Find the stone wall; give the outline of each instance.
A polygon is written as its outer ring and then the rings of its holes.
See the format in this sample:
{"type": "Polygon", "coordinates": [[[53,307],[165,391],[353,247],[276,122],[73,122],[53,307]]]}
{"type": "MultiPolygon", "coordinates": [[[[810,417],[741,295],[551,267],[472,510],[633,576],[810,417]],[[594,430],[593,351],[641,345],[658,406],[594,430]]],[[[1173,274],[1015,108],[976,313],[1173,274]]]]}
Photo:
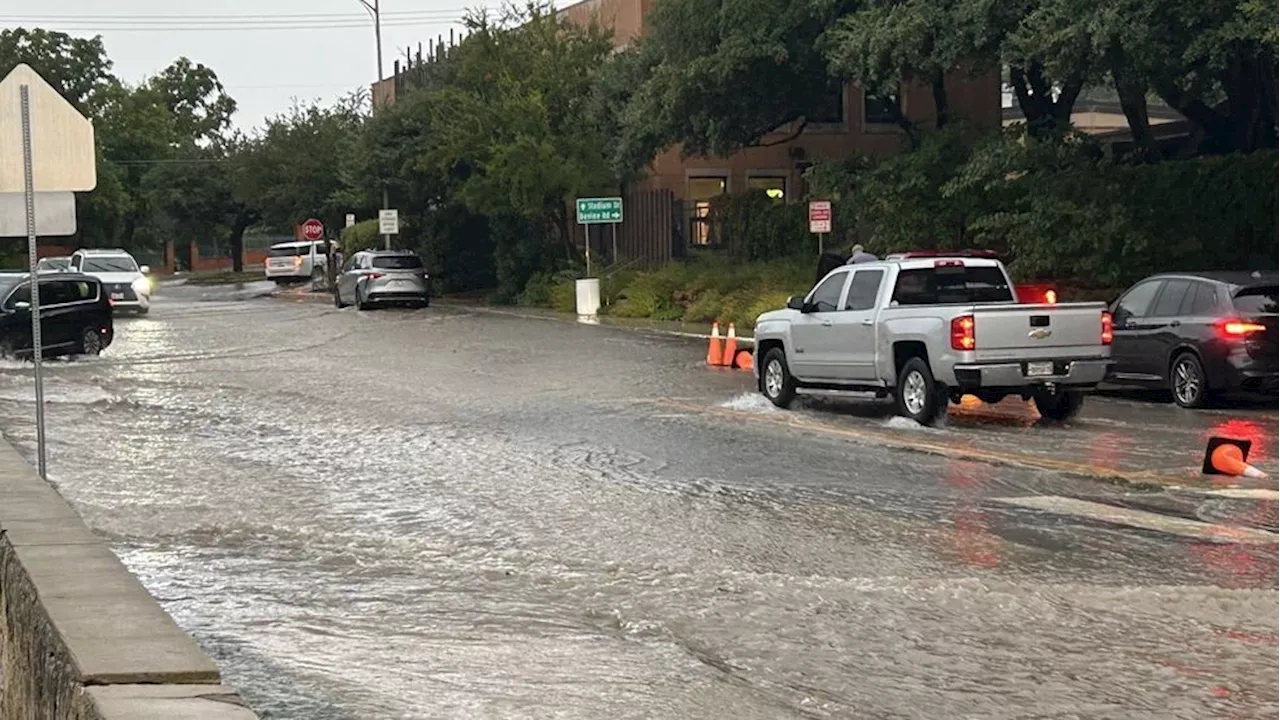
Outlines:
{"type": "Polygon", "coordinates": [[[0,441],[0,720],[135,720],[139,718],[200,718],[204,720],[250,720],[257,718],[221,680],[218,669],[162,609],[101,539],[97,538],[53,488],[43,481],[10,446],[0,441]]]}

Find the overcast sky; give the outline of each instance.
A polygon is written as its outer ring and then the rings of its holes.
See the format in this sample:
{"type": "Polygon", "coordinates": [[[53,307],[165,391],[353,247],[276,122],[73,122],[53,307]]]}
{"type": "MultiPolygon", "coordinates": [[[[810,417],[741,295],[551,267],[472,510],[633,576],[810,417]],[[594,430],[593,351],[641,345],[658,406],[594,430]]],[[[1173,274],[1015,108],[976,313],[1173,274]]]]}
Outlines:
{"type": "MultiPolygon", "coordinates": [[[[243,129],[259,125],[264,118],[287,109],[293,99],[330,101],[377,78],[373,20],[358,0],[222,0],[213,3],[188,0],[17,0],[0,3],[0,27],[42,27],[80,36],[102,35],[116,75],[134,84],[159,71],[181,55],[212,67],[239,105],[235,124],[243,129]]],[[[410,49],[461,26],[458,20],[468,8],[498,5],[492,0],[380,0],[383,31],[383,60],[386,75],[391,75],[393,61],[410,49]]]]}

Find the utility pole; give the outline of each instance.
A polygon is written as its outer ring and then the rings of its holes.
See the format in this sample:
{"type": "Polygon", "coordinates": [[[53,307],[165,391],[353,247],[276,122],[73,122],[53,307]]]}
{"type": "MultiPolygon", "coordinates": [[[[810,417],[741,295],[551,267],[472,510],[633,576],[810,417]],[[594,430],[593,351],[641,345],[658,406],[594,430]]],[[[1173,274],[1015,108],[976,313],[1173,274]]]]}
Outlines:
{"type": "MultiPolygon", "coordinates": [[[[382,44],[380,20],[380,0],[372,0],[372,4],[367,0],[358,0],[371,15],[374,20],[378,79],[380,81],[384,80],[382,44]]],[[[388,192],[384,183],[382,190],[382,209],[389,209],[389,201],[388,192]]],[[[383,234],[384,249],[391,250],[391,240],[390,235],[383,234]]]]}
{"type": "Polygon", "coordinates": [[[358,0],[371,15],[374,21],[376,49],[377,57],[377,65],[378,81],[384,80],[383,65],[383,57],[381,36],[379,0],[375,0],[371,3],[367,0],[358,0]]]}

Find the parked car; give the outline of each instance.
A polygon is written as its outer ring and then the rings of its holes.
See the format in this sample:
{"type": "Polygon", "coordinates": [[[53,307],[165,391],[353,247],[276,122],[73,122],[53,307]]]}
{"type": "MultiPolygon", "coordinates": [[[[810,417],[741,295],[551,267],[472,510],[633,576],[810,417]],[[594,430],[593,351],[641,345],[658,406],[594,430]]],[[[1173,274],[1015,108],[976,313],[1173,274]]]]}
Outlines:
{"type": "Polygon", "coordinates": [[[430,304],[431,280],[420,257],[410,251],[370,250],[354,253],[347,261],[338,279],[335,295],[335,305],[339,308],[354,304],[360,311],[387,304],[403,304],[426,308],[430,304]]]}
{"type": "MultiPolygon", "coordinates": [[[[301,282],[315,279],[323,276],[327,269],[326,243],[322,241],[292,241],[273,245],[268,249],[264,272],[267,279],[280,283],[293,282],[301,282]]],[[[331,248],[336,250],[336,245],[331,244],[331,248]]]]}
{"type": "Polygon", "coordinates": [[[1112,306],[1114,321],[1113,367],[1109,380],[1115,384],[1166,388],[1171,391],[1175,402],[1185,408],[1199,408],[1211,403],[1219,393],[1236,391],[1276,393],[1277,389],[1277,297],[1278,273],[1232,273],[1168,273],[1147,278],[1130,287],[1112,306]]]}
{"type": "Polygon", "coordinates": [[[761,392],[777,406],[787,407],[798,391],[870,392],[894,396],[900,414],[928,425],[965,393],[993,403],[1011,394],[1034,400],[1043,417],[1063,421],[1079,412],[1086,393],[1104,379],[1110,364],[1111,318],[1104,303],[1018,304],[1007,273],[999,260],[970,257],[930,257],[861,263],[837,268],[820,281],[806,297],[791,297],[786,308],[759,316],[755,332],[755,370],[761,392]]]}
{"type": "Polygon", "coordinates": [[[37,272],[61,272],[70,270],[71,260],[71,256],[51,256],[39,260],[37,266],[37,272]]]}
{"type": "Polygon", "coordinates": [[[123,249],[79,249],[71,257],[70,270],[98,278],[102,284],[112,307],[117,312],[122,310],[142,315],[149,313],[152,286],[148,266],[138,264],[132,255],[123,249]]]}
{"type": "MultiPolygon", "coordinates": [[[[41,275],[39,283],[40,317],[42,355],[98,354],[112,343],[114,333],[112,311],[108,296],[98,278],[78,273],[66,272],[53,275],[41,275]]],[[[0,357],[27,358],[35,354],[31,328],[31,283],[29,273],[0,273],[0,357]]]]}

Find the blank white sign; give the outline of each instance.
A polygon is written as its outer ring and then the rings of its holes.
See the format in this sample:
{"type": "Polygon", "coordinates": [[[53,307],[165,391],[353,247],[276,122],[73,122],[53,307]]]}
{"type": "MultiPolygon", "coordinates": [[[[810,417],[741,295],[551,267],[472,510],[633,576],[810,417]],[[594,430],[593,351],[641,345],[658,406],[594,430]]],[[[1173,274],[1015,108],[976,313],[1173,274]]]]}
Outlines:
{"type": "MultiPolygon", "coordinates": [[[[76,234],[76,209],[74,192],[38,192],[34,194],[35,200],[36,236],[69,236],[76,234]]],[[[25,193],[0,193],[0,237],[26,237],[28,233],[27,226],[25,193]]]]}

